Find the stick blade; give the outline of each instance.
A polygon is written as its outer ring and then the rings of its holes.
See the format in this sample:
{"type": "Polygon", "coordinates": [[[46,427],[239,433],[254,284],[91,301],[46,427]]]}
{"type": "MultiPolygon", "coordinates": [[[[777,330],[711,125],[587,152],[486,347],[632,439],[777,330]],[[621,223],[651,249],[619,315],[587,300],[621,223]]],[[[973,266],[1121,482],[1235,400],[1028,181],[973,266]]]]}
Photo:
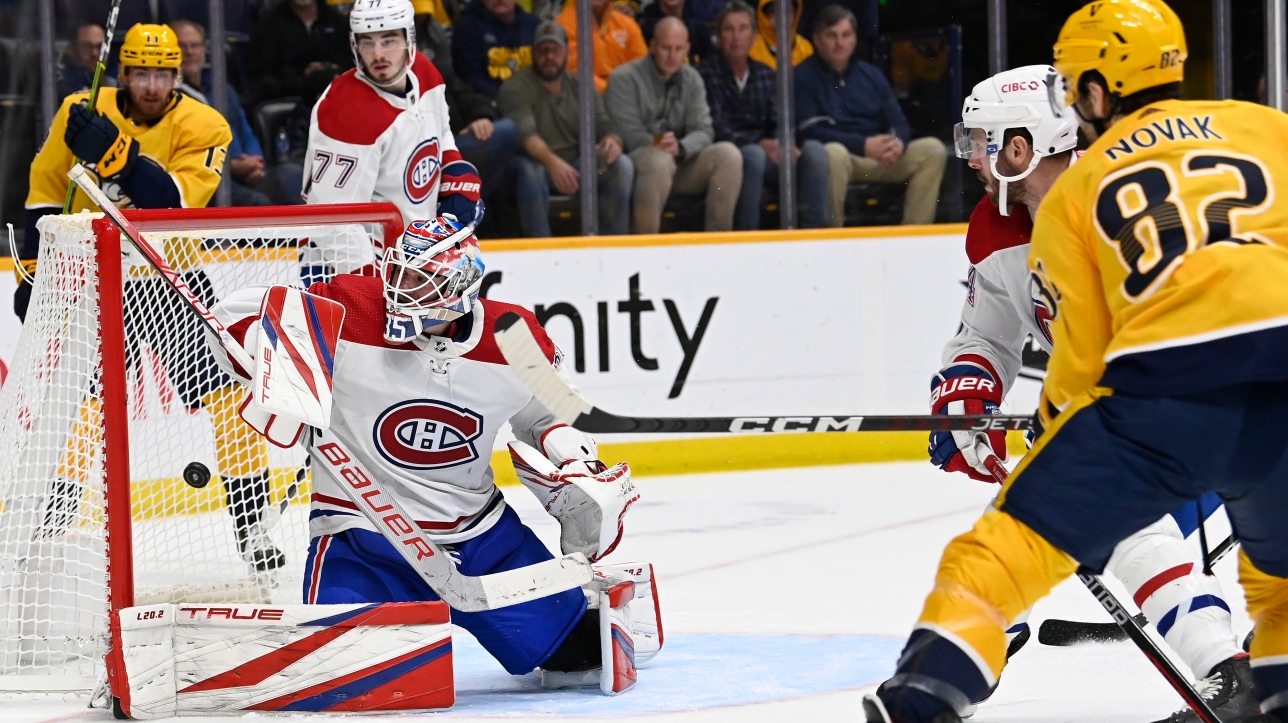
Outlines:
{"type": "Polygon", "coordinates": [[[1042,645],[1062,647],[1088,643],[1108,643],[1125,641],[1129,638],[1116,623],[1095,623],[1054,619],[1047,619],[1039,626],[1038,639],[1042,645]]]}
{"type": "Polygon", "coordinates": [[[508,311],[498,319],[493,328],[498,347],[509,365],[524,384],[547,409],[564,423],[574,426],[578,417],[590,413],[594,407],[565,381],[548,361],[528,326],[518,314],[508,311]]]}

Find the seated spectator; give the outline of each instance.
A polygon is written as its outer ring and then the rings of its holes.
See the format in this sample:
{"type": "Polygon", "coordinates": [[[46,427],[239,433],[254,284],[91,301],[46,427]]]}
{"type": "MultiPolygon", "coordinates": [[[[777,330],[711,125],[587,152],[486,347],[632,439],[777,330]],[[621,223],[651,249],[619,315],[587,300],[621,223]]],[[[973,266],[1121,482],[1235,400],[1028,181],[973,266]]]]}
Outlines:
{"type": "Polygon", "coordinates": [[[686,26],[679,19],[668,17],[658,22],[648,56],[623,65],[612,73],[605,100],[637,171],[632,210],[632,230],[637,233],[657,233],[663,208],[672,190],[687,194],[706,192],[705,227],[708,231],[731,230],[741,182],[742,157],[736,146],[726,142],[713,143],[713,127],[702,79],[697,70],[685,63],[689,48],[686,26]]]}
{"type": "Polygon", "coordinates": [[[301,95],[305,76],[323,70],[333,73],[354,67],[353,51],[350,47],[348,22],[337,10],[321,0],[283,0],[261,16],[251,33],[248,50],[248,72],[250,79],[249,106],[253,107],[268,99],[301,95]]]}
{"type": "MultiPolygon", "coordinates": [[[[227,108],[225,117],[232,131],[232,140],[228,148],[225,170],[220,183],[231,185],[231,205],[236,206],[251,206],[301,204],[300,187],[289,188],[283,185],[283,179],[265,165],[264,154],[260,142],[251,126],[235,89],[231,84],[226,84],[227,108]]],[[[171,23],[182,53],[181,78],[180,90],[204,104],[214,105],[206,94],[211,86],[210,70],[206,66],[206,30],[200,25],[190,20],[178,20],[171,23]]]]}
{"type": "MultiPolygon", "coordinates": [[[[101,48],[105,38],[104,28],[96,22],[83,23],[76,28],[67,48],[57,83],[57,94],[60,101],[70,94],[90,89],[101,48]]],[[[101,80],[102,87],[118,87],[117,79],[105,72],[101,80]]]]}
{"type": "MultiPolygon", "coordinates": [[[[614,7],[610,0],[591,0],[592,16],[596,30],[593,50],[596,89],[602,94],[606,91],[609,77],[616,68],[630,61],[641,58],[649,52],[637,22],[630,17],[614,7]]],[[[567,33],[569,54],[568,69],[575,73],[577,69],[577,28],[576,1],[567,0],[557,20],[567,33]]]]}
{"type": "Polygon", "coordinates": [[[490,99],[495,98],[501,84],[521,68],[531,64],[531,47],[534,34],[540,19],[517,5],[516,0],[471,0],[464,8],[452,36],[452,60],[456,71],[462,79],[477,91],[490,99]]]}
{"type": "Polygon", "coordinates": [[[829,155],[831,220],[834,226],[843,223],[844,201],[849,181],[906,182],[903,224],[933,224],[947,155],[943,142],[931,136],[905,142],[912,132],[888,81],[875,66],[852,58],[857,43],[855,15],[841,6],[830,6],[819,12],[814,35],[815,54],[795,68],[795,111],[800,137],[823,142],[829,155]]]}
{"type": "MultiPolygon", "coordinates": [[[[538,27],[533,46],[534,65],[520,70],[502,86],[498,99],[503,114],[516,124],[525,154],[514,158],[520,219],[525,236],[546,237],[551,235],[549,220],[549,195],[552,187],[561,194],[574,195],[580,191],[579,160],[580,125],[579,86],[576,75],[567,71],[568,51],[566,33],[556,22],[546,21],[538,27]]],[[[595,115],[596,151],[602,170],[598,175],[598,233],[627,234],[634,168],[630,158],[624,154],[621,139],[615,134],[601,97],[596,93],[595,115]]]]}
{"type": "MultiPolygon", "coordinates": [[[[759,34],[750,51],[751,58],[768,66],[772,69],[777,69],[777,12],[774,0],[759,0],[758,23],[759,34]]],[[[810,42],[798,33],[794,33],[792,53],[792,66],[797,66],[815,52],[810,42]]],[[[797,28],[802,12],[802,8],[798,0],[793,0],[793,29],[797,28]]]]}
{"type": "Polygon", "coordinates": [[[451,52],[451,42],[446,29],[431,18],[426,18],[423,23],[418,17],[417,43],[423,54],[433,62],[443,79],[451,129],[459,151],[464,158],[475,166],[479,173],[485,200],[490,200],[503,184],[506,172],[518,148],[519,140],[514,122],[507,119],[499,119],[496,107],[491,99],[473,88],[455,73],[451,52]]]}
{"type": "MultiPolygon", "coordinates": [[[[740,230],[759,229],[762,192],[766,185],[777,188],[779,179],[778,166],[783,161],[777,133],[775,72],[767,66],[748,57],[749,50],[756,35],[753,9],[742,0],[729,0],[717,18],[719,51],[697,66],[704,81],[716,141],[729,141],[739,147],[743,158],[742,184],[734,219],[734,228],[740,230]]],[[[790,162],[795,162],[799,186],[797,195],[801,227],[814,228],[827,226],[828,157],[822,143],[808,139],[799,150],[793,146],[790,162]]]]}
{"type": "Polygon", "coordinates": [[[712,39],[712,26],[710,22],[684,16],[689,4],[684,0],[655,0],[640,13],[638,20],[645,42],[651,42],[656,24],[662,17],[674,17],[682,20],[688,28],[691,46],[689,62],[695,64],[712,55],[714,51],[712,39]]]}

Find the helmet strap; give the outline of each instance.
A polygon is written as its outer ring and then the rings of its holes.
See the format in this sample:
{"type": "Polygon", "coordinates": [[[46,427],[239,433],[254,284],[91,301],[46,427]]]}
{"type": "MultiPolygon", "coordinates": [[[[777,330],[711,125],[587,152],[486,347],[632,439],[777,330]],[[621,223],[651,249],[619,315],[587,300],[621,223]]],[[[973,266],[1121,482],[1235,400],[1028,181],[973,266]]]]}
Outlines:
{"type": "Polygon", "coordinates": [[[999,211],[1004,216],[1009,216],[1010,210],[1008,199],[1008,183],[1023,180],[1034,171],[1043,157],[1035,151],[1028,167],[1019,174],[1012,176],[1005,176],[1000,173],[997,164],[1000,149],[998,153],[990,155],[990,169],[994,177],[999,182],[999,211]]]}

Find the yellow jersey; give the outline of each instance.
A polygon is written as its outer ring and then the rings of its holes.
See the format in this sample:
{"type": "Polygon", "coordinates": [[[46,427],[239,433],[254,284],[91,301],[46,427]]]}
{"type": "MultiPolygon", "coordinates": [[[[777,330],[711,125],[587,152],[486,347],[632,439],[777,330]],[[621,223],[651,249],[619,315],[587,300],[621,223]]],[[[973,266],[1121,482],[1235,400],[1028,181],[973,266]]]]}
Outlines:
{"type": "MultiPolygon", "coordinates": [[[[164,115],[151,124],[138,124],[122,115],[123,89],[102,87],[97,100],[97,109],[126,134],[138,141],[140,160],[147,158],[159,166],[176,182],[183,207],[205,207],[213,196],[218,185],[232,134],[228,123],[216,110],[177,91],[164,115]]],[[[72,104],[88,101],[88,91],[69,95],[57,111],[49,133],[31,165],[29,194],[25,206],[28,210],[52,207],[62,208],[69,182],[66,174],[73,164],[74,157],[64,140],[69,110],[72,104]]],[[[108,196],[122,208],[133,208],[134,204],[115,183],[107,182],[103,187],[108,196]]],[[[72,212],[98,209],[83,192],[77,189],[71,208],[72,212]]]]}
{"type": "Polygon", "coordinates": [[[1275,202],[1277,189],[1288,191],[1288,115],[1263,106],[1233,101],[1164,101],[1147,106],[1114,124],[1056,182],[1037,212],[1029,258],[1036,315],[1050,317],[1053,345],[1040,412],[1047,421],[1081,394],[1100,386],[1124,393],[1157,396],[1198,392],[1244,382],[1288,379],[1288,206],[1275,202]]]}

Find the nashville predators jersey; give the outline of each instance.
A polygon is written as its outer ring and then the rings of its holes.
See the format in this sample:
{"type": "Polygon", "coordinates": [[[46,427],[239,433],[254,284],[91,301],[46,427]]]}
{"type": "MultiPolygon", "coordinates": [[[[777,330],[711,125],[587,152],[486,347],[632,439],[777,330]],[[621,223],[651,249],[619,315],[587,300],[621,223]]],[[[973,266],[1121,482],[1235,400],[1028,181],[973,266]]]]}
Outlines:
{"type": "MultiPolygon", "coordinates": [[[[140,159],[147,158],[165,170],[177,186],[183,207],[206,207],[218,186],[228,146],[232,138],[230,126],[216,110],[177,91],[165,115],[150,124],[136,124],[123,114],[123,89],[105,87],[100,89],[96,108],[120,129],[139,143],[140,159]]],[[[67,174],[75,159],[64,141],[69,109],[72,104],[86,102],[90,93],[82,92],[68,96],[57,111],[47,137],[31,165],[29,194],[25,205],[27,209],[62,207],[69,182],[67,174]]],[[[101,184],[108,196],[120,207],[131,208],[135,205],[115,183],[101,184]]],[[[98,209],[83,192],[77,189],[71,208],[72,212],[98,209]]]]}
{"type": "Polygon", "coordinates": [[[1288,379],[1288,206],[1275,202],[1277,190],[1288,192],[1288,116],[1266,107],[1233,101],[1165,101],[1144,108],[1113,124],[1055,184],[1038,211],[1029,256],[1033,302],[1048,310],[1054,348],[1045,383],[1043,414],[1049,417],[1096,386],[1141,395],[1186,394],[1243,382],[1288,379]]]}

